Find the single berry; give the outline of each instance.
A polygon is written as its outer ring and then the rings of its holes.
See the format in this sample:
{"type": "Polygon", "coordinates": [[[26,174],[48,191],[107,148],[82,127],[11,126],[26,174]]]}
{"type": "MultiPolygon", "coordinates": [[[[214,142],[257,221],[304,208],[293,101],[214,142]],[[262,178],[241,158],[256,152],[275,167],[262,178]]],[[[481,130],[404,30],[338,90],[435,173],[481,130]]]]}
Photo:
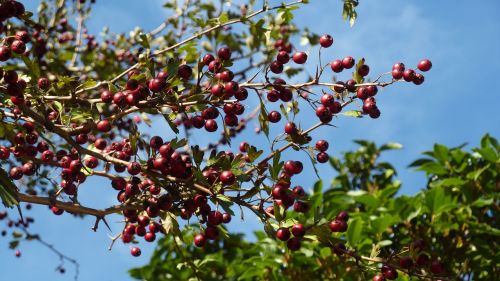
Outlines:
{"type": "Polygon", "coordinates": [[[319,40],[320,45],[324,48],[328,48],[329,47],[333,44],[334,40],[332,36],[327,34],[326,34],[322,36],[321,36],[319,40]]]}
{"type": "Polygon", "coordinates": [[[291,231],[294,236],[300,238],[304,236],[305,234],[305,229],[303,225],[301,224],[294,224],[291,231]]]}
{"type": "Polygon", "coordinates": [[[304,64],[307,60],[308,55],[304,52],[296,52],[293,56],[292,58],[295,63],[300,64],[304,64]]]}
{"type": "Polygon", "coordinates": [[[341,60],[335,60],[330,63],[331,68],[335,73],[339,73],[343,71],[343,65],[341,60]]]}
{"type": "Polygon", "coordinates": [[[194,238],[194,242],[195,246],[199,247],[203,247],[205,245],[206,241],[205,236],[202,234],[196,234],[194,238]]]}
{"type": "Polygon", "coordinates": [[[353,57],[349,56],[348,56],[344,58],[343,57],[342,64],[343,68],[345,69],[349,69],[353,67],[355,63],[355,61],[353,57]]]}
{"type": "Polygon", "coordinates": [[[357,71],[358,74],[363,77],[367,76],[369,74],[369,70],[370,70],[368,65],[364,64],[362,65],[361,65],[357,71]]]}
{"type": "Polygon", "coordinates": [[[229,60],[231,57],[231,50],[227,47],[223,47],[219,49],[217,53],[218,57],[223,60],[229,60]]]}
{"type": "Polygon", "coordinates": [[[141,251],[140,248],[136,247],[133,247],[131,250],[131,255],[135,257],[137,257],[141,255],[141,251]]]}
{"type": "Polygon", "coordinates": [[[432,67],[432,62],[430,60],[426,59],[420,61],[417,67],[419,70],[424,72],[429,71],[432,67]]]}
{"type": "Polygon", "coordinates": [[[331,231],[334,232],[344,232],[346,231],[348,227],[346,222],[341,220],[334,220],[330,222],[329,226],[331,231]]]}
{"type": "Polygon", "coordinates": [[[276,238],[282,241],[288,241],[286,240],[290,239],[290,232],[288,228],[279,228],[276,233],[276,238]]]}

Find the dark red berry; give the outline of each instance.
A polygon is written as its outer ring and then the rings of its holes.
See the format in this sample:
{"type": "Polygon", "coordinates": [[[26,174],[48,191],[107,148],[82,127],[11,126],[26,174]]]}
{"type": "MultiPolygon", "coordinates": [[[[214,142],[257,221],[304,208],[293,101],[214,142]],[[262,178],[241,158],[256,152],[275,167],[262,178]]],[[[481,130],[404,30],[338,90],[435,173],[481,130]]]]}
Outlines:
{"type": "Polygon", "coordinates": [[[231,57],[231,50],[227,47],[223,47],[219,49],[217,53],[218,57],[223,60],[229,60],[231,57]]]}
{"type": "Polygon", "coordinates": [[[339,73],[343,71],[343,67],[342,62],[341,60],[335,60],[330,63],[331,68],[335,73],[339,73]]]}
{"type": "Polygon", "coordinates": [[[292,58],[295,63],[300,64],[304,64],[307,60],[308,57],[306,53],[304,52],[296,52],[293,56],[292,58]]]}
{"type": "Polygon", "coordinates": [[[343,57],[342,64],[343,68],[345,69],[349,69],[353,67],[355,63],[355,61],[353,57],[349,56],[348,56],[344,58],[343,57]]]}
{"type": "Polygon", "coordinates": [[[290,232],[288,228],[279,228],[276,233],[276,238],[282,241],[287,241],[290,237],[290,232]]]}
{"type": "Polygon", "coordinates": [[[420,61],[417,67],[419,70],[424,72],[428,71],[432,68],[432,64],[430,60],[426,59],[420,61]]]}
{"type": "Polygon", "coordinates": [[[196,234],[194,238],[194,242],[195,246],[199,247],[203,247],[205,245],[206,241],[205,236],[202,234],[196,234]]]}
{"type": "Polygon", "coordinates": [[[131,250],[131,255],[135,257],[137,257],[141,255],[141,251],[140,248],[136,247],[133,247],[131,250]]]}
{"type": "Polygon", "coordinates": [[[180,65],[177,72],[179,76],[183,79],[189,79],[192,75],[192,68],[190,66],[186,65],[180,65]]]}
{"type": "Polygon", "coordinates": [[[330,222],[329,226],[331,231],[334,232],[344,232],[346,231],[348,227],[346,222],[341,220],[334,220],[330,222]]]}
{"type": "Polygon", "coordinates": [[[299,238],[295,237],[293,237],[287,241],[287,248],[292,251],[295,251],[300,249],[301,243],[299,238]]]}
{"type": "Polygon", "coordinates": [[[329,47],[333,44],[334,40],[332,36],[328,34],[324,34],[326,35],[321,36],[319,40],[320,45],[324,48],[328,48],[329,47]]]}
{"type": "Polygon", "coordinates": [[[362,65],[361,65],[357,71],[358,74],[363,77],[367,76],[369,74],[369,70],[370,70],[368,65],[364,64],[362,65]]]}
{"type": "Polygon", "coordinates": [[[305,227],[301,224],[294,224],[291,231],[294,236],[298,238],[300,238],[304,236],[306,231],[305,232],[305,227]]]}

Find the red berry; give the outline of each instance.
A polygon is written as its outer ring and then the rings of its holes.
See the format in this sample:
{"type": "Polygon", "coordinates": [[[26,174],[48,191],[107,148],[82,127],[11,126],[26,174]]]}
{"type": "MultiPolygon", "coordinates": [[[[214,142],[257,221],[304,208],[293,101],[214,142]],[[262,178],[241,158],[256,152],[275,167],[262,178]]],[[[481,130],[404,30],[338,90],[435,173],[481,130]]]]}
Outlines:
{"type": "Polygon", "coordinates": [[[199,247],[203,247],[205,245],[206,241],[205,236],[202,234],[196,234],[194,238],[194,242],[195,246],[199,247]]]}
{"type": "Polygon", "coordinates": [[[335,73],[339,73],[343,71],[343,67],[342,62],[341,60],[335,60],[330,63],[331,68],[335,73]]]}
{"type": "Polygon", "coordinates": [[[420,61],[417,67],[420,70],[424,72],[428,71],[432,68],[432,64],[430,60],[426,59],[420,61]]]}
{"type": "Polygon", "coordinates": [[[223,213],[222,220],[223,223],[226,224],[230,222],[231,220],[231,215],[228,213],[223,213]]]}
{"type": "Polygon", "coordinates": [[[209,132],[215,132],[218,128],[216,121],[214,119],[210,119],[205,121],[205,129],[209,132]]]}
{"type": "Polygon", "coordinates": [[[443,272],[444,271],[444,267],[442,263],[440,261],[436,260],[434,260],[433,262],[432,260],[430,267],[430,271],[434,274],[439,274],[443,272]]]}
{"type": "Polygon", "coordinates": [[[396,270],[391,266],[386,265],[382,266],[382,273],[386,279],[391,280],[395,280],[398,276],[398,274],[396,270]]]}
{"type": "Polygon", "coordinates": [[[271,123],[276,123],[280,121],[281,119],[281,114],[279,112],[275,111],[271,111],[270,113],[269,111],[268,118],[271,123]]]}
{"type": "Polygon", "coordinates": [[[61,215],[64,211],[64,210],[54,206],[53,207],[52,205],[51,210],[53,213],[53,214],[57,215],[61,215]]]}
{"type": "Polygon", "coordinates": [[[21,255],[21,254],[20,250],[16,250],[15,252],[15,256],[18,257],[22,256],[21,255]]]}
{"type": "Polygon", "coordinates": [[[219,49],[217,53],[218,57],[223,60],[229,60],[231,57],[231,50],[227,47],[223,47],[219,49]]]}
{"type": "Polygon", "coordinates": [[[46,89],[50,88],[50,84],[51,84],[49,80],[47,78],[43,77],[39,79],[37,85],[38,83],[38,87],[42,90],[48,90],[46,89]]]}
{"type": "Polygon", "coordinates": [[[276,238],[282,241],[287,241],[290,237],[290,232],[288,228],[279,228],[276,233],[276,238]]]}
{"type": "Polygon", "coordinates": [[[219,235],[219,231],[217,227],[213,226],[207,226],[204,233],[205,237],[210,240],[214,240],[217,239],[218,235],[219,235]]]}
{"type": "Polygon", "coordinates": [[[304,52],[296,52],[293,56],[292,58],[295,63],[300,64],[304,64],[307,60],[308,55],[304,52]]]}
{"type": "Polygon", "coordinates": [[[297,132],[297,128],[295,124],[296,123],[291,122],[287,122],[285,126],[285,133],[291,135],[296,134],[297,132]]]}
{"type": "Polygon", "coordinates": [[[353,57],[349,56],[345,57],[342,61],[342,65],[344,69],[348,69],[352,68],[355,64],[355,61],[353,57]]]}
{"type": "Polygon", "coordinates": [[[131,255],[135,257],[137,257],[141,255],[141,251],[140,248],[136,247],[133,247],[130,252],[131,252],[131,255]]]}
{"type": "Polygon", "coordinates": [[[334,41],[333,37],[327,34],[326,34],[322,36],[321,36],[319,40],[320,45],[324,48],[328,48],[329,47],[333,44],[334,41]]]}
{"type": "Polygon", "coordinates": [[[0,46],[0,61],[2,61],[3,62],[8,60],[11,56],[11,49],[5,46],[0,46]]]}
{"type": "Polygon", "coordinates": [[[294,236],[298,238],[300,238],[304,236],[305,234],[305,229],[303,225],[301,224],[294,224],[291,231],[294,236]]]}
{"type": "Polygon", "coordinates": [[[212,60],[208,65],[209,71],[213,72],[214,73],[219,73],[223,66],[221,62],[218,60],[212,60]]]}
{"type": "Polygon", "coordinates": [[[280,51],[277,56],[276,59],[279,63],[284,64],[288,63],[290,58],[288,53],[285,51],[280,51]]]}
{"type": "Polygon", "coordinates": [[[210,225],[217,225],[221,224],[223,220],[223,216],[221,212],[217,211],[212,211],[208,214],[207,219],[207,224],[210,225]]]}
{"type": "Polygon", "coordinates": [[[319,163],[324,163],[328,162],[329,158],[329,155],[325,152],[321,152],[317,154],[316,158],[319,163]]]}
{"type": "Polygon", "coordinates": [[[399,71],[404,72],[405,68],[405,67],[404,63],[400,62],[399,63],[395,63],[392,68],[392,70],[401,70],[399,71]]]}
{"type": "Polygon", "coordinates": [[[348,227],[346,222],[341,220],[334,220],[330,222],[329,226],[331,231],[334,232],[344,232],[346,231],[348,227]]]}
{"type": "Polygon", "coordinates": [[[300,249],[301,243],[299,238],[295,237],[293,237],[287,241],[287,248],[292,251],[295,251],[300,249]]]}
{"type": "Polygon", "coordinates": [[[148,242],[153,242],[156,238],[156,236],[154,232],[149,232],[145,234],[144,239],[148,242]]]}
{"type": "Polygon", "coordinates": [[[232,171],[227,170],[229,171],[223,171],[220,175],[220,180],[222,184],[227,185],[231,185],[235,182],[236,178],[232,171]]]}
{"type": "Polygon", "coordinates": [[[140,163],[136,162],[131,162],[127,165],[127,169],[128,173],[132,175],[136,175],[140,173],[141,171],[141,167],[140,163]]]}
{"type": "Polygon", "coordinates": [[[24,42],[24,43],[28,43],[30,39],[30,37],[27,31],[23,30],[21,30],[16,32],[15,37],[18,40],[20,40],[24,42]]]}
{"type": "Polygon", "coordinates": [[[273,61],[270,65],[270,69],[273,73],[278,74],[282,72],[283,72],[283,64],[278,61],[273,61]]]}
{"type": "Polygon", "coordinates": [[[111,129],[111,125],[109,121],[107,120],[102,120],[98,122],[96,126],[97,130],[101,132],[109,132],[111,129]]]}
{"type": "Polygon", "coordinates": [[[424,253],[420,254],[417,258],[416,263],[418,266],[425,266],[429,263],[430,259],[428,255],[424,253]]]}
{"type": "Polygon", "coordinates": [[[85,166],[86,166],[91,169],[93,169],[97,167],[98,165],[98,159],[96,157],[92,156],[91,156],[85,160],[85,166]]]}
{"type": "Polygon", "coordinates": [[[212,95],[219,97],[223,96],[224,92],[224,86],[220,84],[216,84],[211,87],[211,91],[212,95]]]}
{"type": "Polygon", "coordinates": [[[325,140],[318,140],[315,145],[315,146],[318,150],[323,152],[327,150],[329,146],[329,143],[325,140]]]}
{"type": "Polygon", "coordinates": [[[210,63],[211,62],[215,60],[214,56],[210,54],[206,54],[203,58],[202,60],[204,64],[208,66],[210,63]]]}
{"type": "Polygon", "coordinates": [[[224,86],[224,90],[227,95],[232,96],[238,91],[239,87],[238,83],[234,81],[229,81],[231,82],[227,82],[224,86]]]}
{"type": "Polygon", "coordinates": [[[242,100],[246,100],[248,96],[248,93],[246,89],[241,87],[240,87],[236,93],[235,94],[235,98],[241,101],[242,100]]]}
{"type": "Polygon", "coordinates": [[[375,275],[373,278],[373,281],[385,281],[385,277],[381,274],[377,274],[379,275],[375,275]]]}
{"type": "Polygon", "coordinates": [[[192,68],[190,66],[186,65],[180,65],[177,72],[178,76],[179,76],[183,79],[189,79],[192,75],[192,68]]]}
{"type": "Polygon", "coordinates": [[[415,71],[412,69],[406,69],[403,73],[403,77],[406,82],[412,82],[414,78],[415,74],[415,71]]]}
{"type": "Polygon", "coordinates": [[[12,167],[9,173],[10,178],[15,179],[13,180],[18,180],[22,178],[23,174],[22,168],[18,167],[12,167]]]}
{"type": "Polygon", "coordinates": [[[400,258],[399,263],[402,268],[408,269],[412,267],[413,265],[413,261],[411,257],[409,256],[404,256],[400,258]]]}
{"type": "Polygon", "coordinates": [[[369,70],[370,70],[368,65],[364,64],[362,65],[361,65],[357,71],[358,74],[363,77],[367,76],[369,74],[369,70]]]}
{"type": "Polygon", "coordinates": [[[17,54],[23,54],[26,50],[26,46],[24,42],[20,40],[14,40],[11,45],[10,47],[12,51],[13,52],[17,54]]]}
{"type": "MultiPolygon", "coordinates": [[[[113,101],[113,94],[109,91],[106,90],[102,92],[101,93],[100,97],[102,102],[107,103],[109,103],[113,101]]],[[[40,88],[40,85],[39,86],[40,88]]]]}
{"type": "Polygon", "coordinates": [[[403,78],[404,73],[405,72],[400,69],[393,69],[392,71],[392,75],[393,79],[398,80],[402,78],[403,78]]]}
{"type": "Polygon", "coordinates": [[[346,222],[349,220],[349,216],[348,212],[344,211],[342,211],[338,213],[336,217],[336,220],[340,220],[346,222]]]}
{"type": "Polygon", "coordinates": [[[425,79],[423,75],[419,73],[417,73],[413,78],[413,80],[412,80],[415,85],[421,85],[424,81],[425,79]]]}
{"type": "Polygon", "coordinates": [[[157,78],[153,78],[155,79],[150,80],[148,86],[149,89],[153,92],[159,92],[161,91],[165,88],[166,84],[165,80],[157,78]]]}

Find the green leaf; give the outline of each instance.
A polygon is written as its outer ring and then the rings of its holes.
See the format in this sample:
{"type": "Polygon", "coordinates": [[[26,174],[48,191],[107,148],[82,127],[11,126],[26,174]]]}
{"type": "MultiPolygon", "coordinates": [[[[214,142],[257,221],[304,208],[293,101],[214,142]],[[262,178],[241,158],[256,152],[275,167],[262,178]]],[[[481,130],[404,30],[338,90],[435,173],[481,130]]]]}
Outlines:
{"type": "Polygon", "coordinates": [[[219,19],[219,23],[223,24],[229,21],[229,17],[227,13],[225,12],[224,12],[219,16],[218,21],[219,19]]]}
{"type": "Polygon", "coordinates": [[[433,162],[433,160],[425,158],[421,158],[423,159],[419,159],[414,161],[410,164],[409,163],[408,167],[419,167],[423,165],[424,164],[431,162],[433,162]]]}
{"type": "Polygon", "coordinates": [[[471,205],[472,207],[476,207],[481,208],[493,204],[494,200],[493,198],[486,198],[482,197],[474,201],[471,205]]]}
{"type": "Polygon", "coordinates": [[[349,224],[347,232],[347,240],[352,247],[356,247],[358,242],[360,241],[362,234],[363,223],[360,218],[356,218],[349,222],[349,224]]]}
{"type": "Polygon", "coordinates": [[[162,114],[172,130],[175,134],[178,134],[179,133],[179,129],[177,127],[170,118],[169,115],[165,114],[162,114]]]}
{"type": "Polygon", "coordinates": [[[197,166],[200,166],[201,162],[203,161],[204,153],[205,152],[201,151],[198,145],[196,145],[191,147],[193,158],[194,161],[197,166]]]}
{"type": "Polygon", "coordinates": [[[343,112],[339,113],[342,115],[352,117],[361,118],[363,117],[363,113],[361,111],[357,110],[350,110],[352,111],[343,112]]]}
{"type": "Polygon", "coordinates": [[[441,165],[437,163],[433,162],[428,162],[423,164],[417,169],[424,171],[429,174],[439,175],[443,175],[447,174],[447,170],[441,165]]]}
{"type": "Polygon", "coordinates": [[[388,143],[386,144],[385,144],[380,147],[380,151],[391,150],[402,149],[403,147],[403,145],[399,143],[388,143]]]}
{"type": "Polygon", "coordinates": [[[446,146],[439,144],[435,144],[434,147],[434,155],[436,158],[437,159],[442,162],[446,162],[448,159],[449,150],[448,149],[446,146]]]}
{"type": "Polygon", "coordinates": [[[4,206],[9,208],[13,206],[14,205],[18,205],[19,203],[16,198],[16,194],[17,188],[16,186],[9,177],[7,173],[4,169],[0,167],[0,197],[4,206]]]}

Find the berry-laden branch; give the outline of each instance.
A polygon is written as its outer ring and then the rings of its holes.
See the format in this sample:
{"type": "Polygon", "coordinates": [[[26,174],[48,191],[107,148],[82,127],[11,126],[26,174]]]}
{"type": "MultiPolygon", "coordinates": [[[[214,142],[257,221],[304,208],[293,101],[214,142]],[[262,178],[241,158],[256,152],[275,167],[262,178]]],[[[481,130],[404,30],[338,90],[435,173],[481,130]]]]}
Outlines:
{"type": "MultiPolygon", "coordinates": [[[[0,162],[10,169],[8,177],[1,182],[18,183],[15,199],[20,202],[49,206],[54,214],[90,215],[95,217],[94,232],[101,220],[108,226],[105,217],[111,214],[123,214],[123,230],[111,238],[111,248],[118,239],[127,245],[141,238],[152,243],[159,234],[180,236],[179,219],[197,223],[194,244],[199,248],[221,237],[220,233],[234,215],[234,208],[248,208],[263,222],[268,235],[285,242],[289,251],[296,251],[313,237],[312,229],[319,227],[329,228],[333,233],[346,233],[348,214],[342,211],[331,222],[309,219],[310,199],[301,186],[291,187],[295,177],[304,171],[302,161],[280,159],[289,148],[308,151],[314,165],[329,161],[328,142],[322,139],[312,142],[312,133],[318,128],[331,125],[334,117],[348,116],[378,118],[381,114],[375,98],[379,89],[404,81],[420,85],[425,81],[423,75],[399,62],[389,71],[370,81],[368,77],[370,69],[363,58],[356,61],[352,56],[336,59],[325,65],[319,60],[315,76],[301,83],[283,80],[303,70],[302,66],[310,60],[306,52],[295,51],[290,41],[298,30],[291,22],[291,11],[305,0],[270,7],[266,5],[250,14],[248,7],[240,8],[240,15],[219,9],[217,18],[206,23],[189,19],[193,3],[187,0],[181,10],[148,34],[131,33],[130,38],[106,39],[101,46],[83,28],[87,15],[81,3],[77,3],[77,28],[72,28],[66,20],[46,28],[33,22],[16,1],[7,0],[0,3],[0,12],[8,12],[2,21],[8,20],[7,37],[0,49],[0,61],[13,63],[4,71],[0,68],[1,128],[0,162]],[[119,203],[103,209],[90,208],[79,203],[78,196],[86,178],[98,176],[110,181],[119,203]],[[271,127],[286,119],[283,132],[274,139],[268,150],[243,141],[236,150],[231,150],[231,141],[253,122],[258,118],[258,128],[270,141],[271,127]],[[301,129],[296,123],[308,112],[304,108],[312,108],[319,121],[307,129],[301,129]],[[352,68],[352,76],[344,82],[326,77],[328,65],[335,76],[352,68]],[[167,28],[171,20],[181,26],[178,34],[157,35],[167,28]],[[229,28],[239,22],[249,27],[249,33],[242,36],[229,28]],[[165,130],[146,130],[138,122],[157,125],[164,120],[165,130]],[[74,50],[72,56],[57,56],[57,49],[51,46],[74,50]],[[54,190],[36,189],[47,178],[54,186],[54,190]],[[256,21],[257,16],[275,9],[280,17],[263,16],[256,21]],[[248,81],[241,81],[252,68],[260,68],[248,81]],[[196,142],[193,136],[199,128],[203,130],[201,143],[196,142]],[[199,48],[216,50],[216,54],[199,55],[199,48]],[[202,30],[181,40],[188,27],[192,30],[202,30]],[[209,138],[215,132],[220,132],[223,137],[209,138]],[[57,40],[48,36],[62,32],[57,40]],[[357,102],[359,108],[345,110],[357,102]],[[78,59],[83,66],[75,71],[78,59]],[[288,213],[294,214],[293,220],[286,219],[288,213]],[[279,149],[273,146],[280,142],[285,142],[279,149]],[[263,54],[254,65],[257,53],[263,54]],[[255,110],[243,115],[250,106],[255,110]]],[[[345,249],[340,252],[357,260],[393,264],[391,258],[369,258],[345,249]]],[[[333,36],[324,35],[318,38],[320,49],[332,46],[333,36]]],[[[432,63],[425,59],[416,66],[422,73],[431,70],[432,63]]],[[[412,272],[404,263],[396,268],[424,279],[428,275],[412,272]]],[[[141,256],[140,247],[131,247],[132,256],[141,256]]],[[[55,13],[65,16],[66,10],[59,7],[55,13]]],[[[382,272],[384,278],[391,279],[390,273],[382,272]]]]}

